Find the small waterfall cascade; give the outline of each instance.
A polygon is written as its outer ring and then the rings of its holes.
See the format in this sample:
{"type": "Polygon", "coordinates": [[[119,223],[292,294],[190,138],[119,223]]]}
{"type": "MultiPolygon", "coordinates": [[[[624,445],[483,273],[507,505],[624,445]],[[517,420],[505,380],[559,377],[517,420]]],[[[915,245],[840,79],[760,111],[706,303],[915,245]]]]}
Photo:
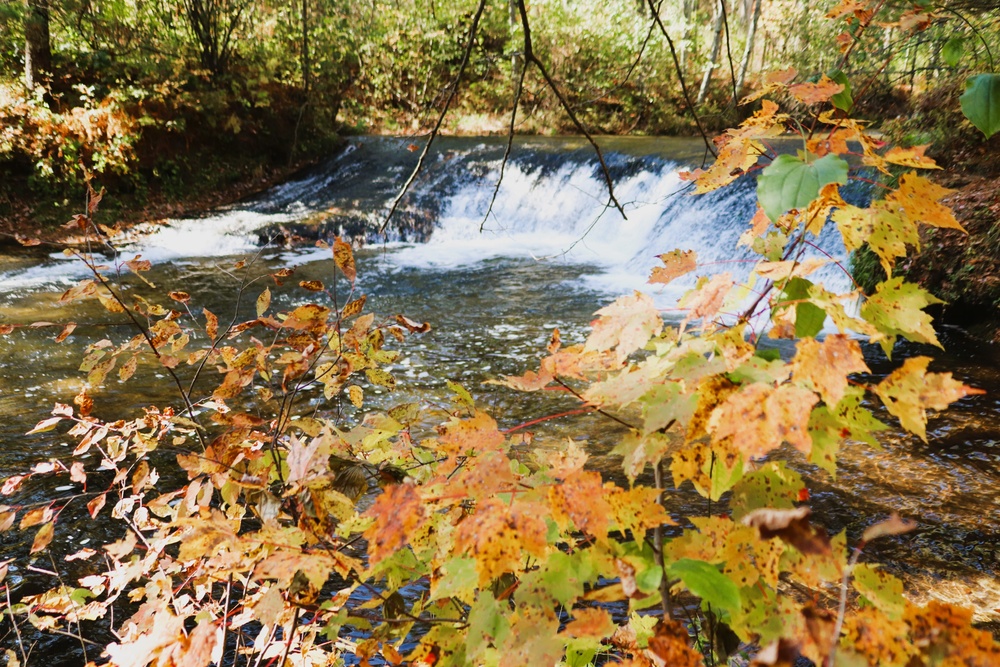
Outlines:
{"type": "MultiPolygon", "coordinates": [[[[694,197],[678,173],[701,161],[698,142],[686,139],[610,138],[603,141],[616,195],[626,215],[610,205],[603,172],[591,148],[578,138],[519,138],[500,177],[504,139],[441,138],[401,204],[387,236],[377,234],[388,206],[417,161],[413,143],[379,136],[351,139],[344,150],[324,164],[255,198],[196,218],[140,227],[122,250],[130,258],[137,254],[156,263],[247,254],[267,241],[344,235],[386,245],[388,262],[408,268],[453,268],[504,257],[584,264],[595,268],[584,280],[590,288],[613,294],[639,289],[657,290],[644,283],[659,254],[675,249],[697,251],[700,274],[728,271],[737,279],[747,276],[757,256],[737,244],[755,210],[754,181],[748,177],[716,192],[694,197]]],[[[11,288],[70,282],[79,277],[80,269],[56,254],[47,263],[0,273],[0,282],[11,288]]],[[[810,253],[846,262],[846,254],[836,232],[813,239],[810,253]]],[[[833,291],[848,291],[851,282],[845,272],[832,265],[821,270],[815,277],[833,291]]],[[[690,285],[691,279],[669,286],[668,300],[690,285]]]]}

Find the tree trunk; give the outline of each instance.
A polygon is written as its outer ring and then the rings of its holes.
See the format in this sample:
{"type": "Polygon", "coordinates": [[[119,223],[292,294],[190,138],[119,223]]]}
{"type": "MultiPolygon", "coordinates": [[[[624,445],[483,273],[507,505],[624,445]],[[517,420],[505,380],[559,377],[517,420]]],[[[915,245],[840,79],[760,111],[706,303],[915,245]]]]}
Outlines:
{"type": "Polygon", "coordinates": [[[49,0],[27,0],[28,11],[25,21],[24,29],[25,35],[25,49],[24,60],[25,64],[24,81],[27,88],[32,89],[39,83],[43,74],[49,72],[51,67],[51,54],[49,24],[49,0]]]}
{"type": "Polygon", "coordinates": [[[713,36],[709,62],[706,67],[697,99],[696,104],[702,104],[707,94],[710,82],[713,72],[717,65],[721,50],[721,36],[723,28],[723,17],[724,9],[723,4],[724,0],[719,0],[716,4],[713,25],[713,36]]]}
{"type": "Polygon", "coordinates": [[[738,77],[736,85],[737,94],[741,95],[743,90],[746,76],[753,53],[757,26],[761,11],[763,0],[756,0],[748,30],[746,42],[738,77]]]}
{"type": "Polygon", "coordinates": [[[302,37],[302,60],[301,64],[302,68],[303,84],[304,93],[308,94],[310,87],[310,71],[311,69],[309,47],[309,23],[308,19],[309,13],[308,4],[308,0],[302,0],[301,5],[302,37]]]}
{"type": "Polygon", "coordinates": [[[688,42],[690,37],[692,19],[697,6],[697,0],[683,0],[683,30],[679,45],[680,55],[679,53],[680,67],[682,72],[686,70],[687,64],[687,58],[689,50],[688,42]]]}
{"type": "Polygon", "coordinates": [[[508,20],[511,49],[511,71],[512,81],[516,83],[519,77],[520,69],[522,65],[522,59],[515,48],[516,40],[516,34],[519,27],[519,14],[517,6],[517,0],[509,0],[508,5],[508,20]]]}

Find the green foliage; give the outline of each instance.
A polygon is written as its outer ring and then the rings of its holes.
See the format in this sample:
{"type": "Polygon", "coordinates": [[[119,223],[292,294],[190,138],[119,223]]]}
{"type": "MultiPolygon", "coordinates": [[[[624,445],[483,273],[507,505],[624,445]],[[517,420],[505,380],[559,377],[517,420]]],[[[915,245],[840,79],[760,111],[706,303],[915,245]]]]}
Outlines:
{"type": "Polygon", "coordinates": [[[848,163],[832,153],[819,158],[811,154],[806,154],[801,157],[796,157],[789,155],[779,155],[762,173],[758,180],[758,197],[764,211],[772,221],[776,221],[786,212],[792,209],[804,208],[817,197],[822,187],[832,183],[847,184],[848,163]]]}
{"type": "Polygon", "coordinates": [[[980,74],[969,79],[966,86],[966,90],[960,99],[963,112],[970,122],[988,138],[1000,130],[1000,75],[994,74],[980,74]]]}

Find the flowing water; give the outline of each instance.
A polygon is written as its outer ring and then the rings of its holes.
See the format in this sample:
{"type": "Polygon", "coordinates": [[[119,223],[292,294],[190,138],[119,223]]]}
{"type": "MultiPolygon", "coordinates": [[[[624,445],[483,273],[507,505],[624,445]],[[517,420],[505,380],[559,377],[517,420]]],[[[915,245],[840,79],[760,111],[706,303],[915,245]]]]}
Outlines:
{"type": "MultiPolygon", "coordinates": [[[[409,339],[394,371],[401,383],[394,395],[378,397],[388,405],[413,397],[444,401],[446,380],[461,381],[505,428],[575,407],[561,397],[516,394],[482,382],[534,367],[554,327],[570,342],[582,340],[595,309],[633,288],[651,292],[668,317],[685,282],[660,290],[644,283],[657,254],[677,248],[697,250],[702,273],[727,271],[738,277],[748,274],[752,255],[734,249],[756,204],[751,180],[704,197],[689,196],[677,168],[701,163],[700,143],[676,139],[608,139],[603,143],[627,219],[608,206],[602,175],[588,147],[578,139],[519,139],[495,199],[503,143],[495,140],[443,139],[402,205],[388,238],[376,235],[388,204],[416,161],[404,140],[360,137],[328,163],[255,199],[193,220],[177,220],[139,230],[121,251],[126,259],[138,254],[154,263],[150,281],[192,293],[192,308],[208,308],[225,320],[233,314],[238,281],[230,270],[236,260],[260,252],[259,272],[295,265],[296,276],[283,287],[271,286],[278,309],[308,295],[294,285],[300,280],[332,281],[333,265],[328,252],[298,241],[340,234],[366,238],[369,243],[358,255],[359,289],[369,296],[367,311],[390,315],[398,313],[433,324],[432,332],[409,339]]],[[[952,329],[943,331],[944,352],[900,344],[892,362],[920,352],[937,357],[933,370],[946,370],[988,393],[963,400],[928,423],[928,445],[896,429],[881,435],[882,451],[853,443],[843,447],[836,481],[801,460],[794,452],[781,453],[808,477],[814,511],[833,533],[845,528],[853,541],[866,526],[894,511],[920,521],[919,531],[873,546],[872,556],[905,578],[914,598],[935,596],[974,606],[980,621],[995,621],[1000,613],[999,504],[995,498],[1000,476],[1000,354],[952,329]]],[[[57,432],[23,436],[57,401],[69,402],[83,384],[77,368],[85,345],[106,336],[118,342],[133,334],[119,319],[92,305],[59,306],[58,295],[87,272],[80,264],[59,254],[0,258],[0,324],[75,321],[79,326],[63,344],[52,342],[59,328],[20,328],[0,339],[0,479],[51,457],[68,458],[72,445],[57,432]]],[[[550,420],[531,427],[538,447],[569,436],[584,440],[597,467],[614,476],[616,461],[607,454],[621,433],[613,422],[580,416],[550,420]]],[[[177,402],[164,376],[139,373],[126,385],[112,379],[96,396],[98,416],[128,415],[145,405],[177,402]]],[[[56,530],[60,550],[68,553],[103,537],[88,521],[66,519],[56,530]]],[[[33,478],[15,501],[25,503],[77,492],[77,487],[33,478]]],[[[669,510],[678,517],[709,510],[693,492],[683,488],[669,496],[669,510]]],[[[0,535],[0,556],[24,554],[26,537],[15,530],[0,535]]],[[[818,278],[831,290],[846,291],[851,283],[843,269],[828,267],[818,278]]],[[[815,252],[845,260],[843,248],[833,234],[815,239],[815,252]]],[[[895,367],[875,347],[866,347],[866,358],[877,375],[895,367]]],[[[31,572],[22,568],[8,575],[8,582],[29,591],[31,572]]],[[[243,301],[244,316],[251,317],[255,293],[243,301]]]]}

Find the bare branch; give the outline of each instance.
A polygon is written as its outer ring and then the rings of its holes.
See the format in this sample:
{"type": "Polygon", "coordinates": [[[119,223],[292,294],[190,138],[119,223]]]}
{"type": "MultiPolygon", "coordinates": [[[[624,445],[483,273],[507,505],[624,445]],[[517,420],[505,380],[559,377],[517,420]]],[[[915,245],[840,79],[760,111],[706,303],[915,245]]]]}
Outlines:
{"type": "Polygon", "coordinates": [[[659,11],[663,0],[655,6],[653,0],[646,0],[653,19],[656,23],[668,44],[681,87],[685,102],[705,143],[706,148],[713,157],[717,157],[717,152],[702,125],[689,93],[674,43],[662,22],[659,11]]]}
{"type": "Polygon", "coordinates": [[[611,201],[618,210],[624,219],[628,219],[623,208],[615,196],[612,177],[603,156],[601,149],[587,129],[577,117],[563,94],[542,63],[533,52],[530,27],[525,6],[523,0],[517,0],[518,9],[521,17],[524,34],[524,46],[525,68],[529,62],[536,66],[549,87],[556,96],[567,115],[579,131],[583,134],[594,149],[600,163],[611,201]]]}
{"type": "Polygon", "coordinates": [[[457,92],[462,78],[469,61],[474,44],[480,20],[485,8],[486,0],[480,0],[470,28],[468,40],[458,74],[451,85],[442,110],[413,170],[401,189],[392,202],[390,209],[378,231],[379,235],[384,233],[393,215],[402,199],[408,191],[423,166],[430,149],[442,126],[444,119],[457,92]]]}
{"type": "Polygon", "coordinates": [[[485,214],[480,226],[480,232],[482,232],[495,204],[509,158],[513,143],[515,128],[517,110],[523,90],[523,85],[527,68],[525,62],[520,68],[519,76],[516,86],[509,124],[507,142],[501,163],[499,176],[494,189],[487,212],[485,214]]]}

